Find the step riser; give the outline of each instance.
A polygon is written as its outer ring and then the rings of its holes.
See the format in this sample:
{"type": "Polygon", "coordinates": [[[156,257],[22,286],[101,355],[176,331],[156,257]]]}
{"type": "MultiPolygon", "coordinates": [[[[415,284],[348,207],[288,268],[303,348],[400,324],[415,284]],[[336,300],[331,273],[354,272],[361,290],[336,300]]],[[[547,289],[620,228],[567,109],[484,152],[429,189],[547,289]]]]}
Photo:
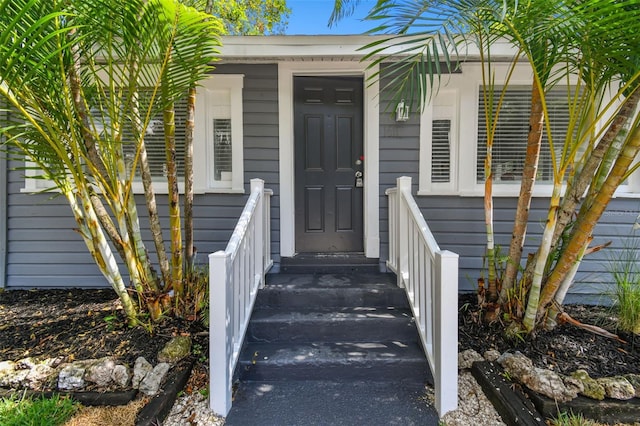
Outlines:
{"type": "Polygon", "coordinates": [[[366,319],[361,321],[319,322],[291,322],[287,323],[281,322],[250,322],[247,337],[249,342],[290,342],[294,343],[318,341],[332,342],[351,341],[357,342],[388,341],[417,342],[418,336],[415,326],[410,319],[404,320],[378,320],[366,319]]]}
{"type": "Polygon", "coordinates": [[[406,297],[402,289],[367,290],[363,289],[273,289],[265,288],[259,292],[255,304],[256,308],[268,307],[273,308],[294,308],[317,307],[357,307],[361,306],[378,307],[386,307],[391,306],[405,309],[409,307],[406,297]]]}
{"type": "Polygon", "coordinates": [[[242,377],[244,381],[288,381],[311,380],[344,381],[352,381],[363,380],[380,382],[385,381],[401,381],[433,384],[433,380],[429,372],[425,362],[416,361],[414,362],[406,361],[401,364],[395,363],[383,365],[372,363],[365,365],[355,365],[347,364],[318,366],[310,364],[302,365],[272,366],[255,364],[249,367],[242,377]]]}

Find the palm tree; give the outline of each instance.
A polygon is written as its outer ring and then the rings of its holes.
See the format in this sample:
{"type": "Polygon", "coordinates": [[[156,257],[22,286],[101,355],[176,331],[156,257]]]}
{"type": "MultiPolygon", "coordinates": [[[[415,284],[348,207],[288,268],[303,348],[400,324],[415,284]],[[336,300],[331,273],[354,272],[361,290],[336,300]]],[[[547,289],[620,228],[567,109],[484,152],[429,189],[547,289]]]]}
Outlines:
{"type": "MultiPolygon", "coordinates": [[[[144,136],[151,119],[157,116],[205,76],[217,54],[220,21],[172,0],[132,1],[94,0],[65,2],[16,0],[0,3],[0,93],[9,105],[10,118],[0,129],[10,147],[26,157],[58,191],[68,199],[80,233],[101,271],[114,288],[122,301],[130,324],[139,323],[139,315],[107,240],[107,234],[122,257],[140,306],[144,306],[155,319],[160,313],[158,302],[171,283],[159,283],[147,255],[141,235],[137,210],[132,189],[136,165],[146,168],[144,136]],[[127,168],[125,151],[134,153],[133,167],[127,168]]],[[[173,264],[182,272],[182,265],[173,264]]]]}
{"type": "MultiPolygon", "coordinates": [[[[530,130],[519,199],[507,266],[502,283],[495,283],[492,213],[491,135],[500,112],[501,101],[491,110],[485,124],[488,136],[485,166],[485,218],[487,229],[487,257],[489,268],[489,292],[495,291],[497,284],[502,286],[498,307],[517,315],[526,330],[530,332],[546,313],[553,299],[563,282],[570,284],[573,267],[587,249],[593,227],[617,187],[632,170],[632,160],[638,152],[637,135],[638,120],[633,117],[638,99],[638,62],[640,46],[637,0],[589,0],[580,2],[560,0],[515,1],[481,0],[401,1],[379,0],[366,18],[379,24],[371,32],[391,34],[365,47],[376,65],[396,58],[388,72],[389,80],[386,89],[394,91],[398,98],[416,99],[424,104],[439,83],[442,72],[455,66],[455,61],[464,61],[463,47],[474,45],[478,48],[483,66],[483,89],[485,103],[493,92],[492,47],[497,40],[507,40],[517,52],[512,61],[526,59],[533,72],[530,130]],[[543,132],[547,134],[553,171],[553,189],[543,236],[536,254],[519,281],[517,275],[521,260],[529,208],[543,132]],[[577,76],[578,83],[566,91],[570,114],[569,127],[564,138],[554,140],[546,104],[548,90],[560,83],[565,85],[571,76],[577,76]],[[588,185],[589,191],[565,244],[560,240],[588,185]],[[508,302],[517,294],[527,293],[527,309],[514,311],[508,302]],[[625,123],[628,128],[627,137],[616,139],[625,123]],[[613,101],[606,103],[604,93],[611,88],[613,101]],[[568,188],[564,200],[562,194],[565,181],[568,188]],[[386,53],[389,46],[395,50],[393,54],[386,53]],[[559,261],[554,262],[556,252],[560,253],[559,261]],[[606,124],[598,131],[597,123],[606,124]]],[[[337,0],[333,18],[337,19],[357,1],[337,0]]],[[[508,87],[509,77],[502,84],[508,87]]]]}

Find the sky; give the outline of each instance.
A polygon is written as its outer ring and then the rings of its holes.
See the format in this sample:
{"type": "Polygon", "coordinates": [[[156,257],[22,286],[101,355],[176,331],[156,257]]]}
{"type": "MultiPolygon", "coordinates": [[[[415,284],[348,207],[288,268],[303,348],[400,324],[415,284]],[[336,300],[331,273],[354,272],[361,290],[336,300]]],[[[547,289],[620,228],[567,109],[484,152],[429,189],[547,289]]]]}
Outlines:
{"type": "Polygon", "coordinates": [[[363,23],[362,19],[373,6],[376,0],[361,0],[358,5],[353,15],[340,21],[331,28],[327,26],[334,4],[334,0],[287,0],[287,5],[291,10],[291,14],[289,18],[289,24],[285,34],[292,35],[346,34],[362,34],[373,26],[372,22],[363,23]]]}

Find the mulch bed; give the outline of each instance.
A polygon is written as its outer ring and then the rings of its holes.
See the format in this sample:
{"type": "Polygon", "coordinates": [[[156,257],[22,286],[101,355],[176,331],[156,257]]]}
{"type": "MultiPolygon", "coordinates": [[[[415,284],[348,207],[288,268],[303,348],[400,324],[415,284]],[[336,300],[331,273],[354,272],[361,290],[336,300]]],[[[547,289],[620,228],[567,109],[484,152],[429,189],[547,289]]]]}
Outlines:
{"type": "Polygon", "coordinates": [[[205,330],[203,326],[198,323],[169,319],[156,326],[154,332],[150,333],[141,327],[131,328],[126,326],[122,309],[116,296],[112,289],[70,290],[50,290],[9,291],[0,292],[0,360],[18,360],[27,356],[39,359],[61,357],[66,361],[112,356],[133,366],[136,357],[143,356],[151,363],[156,364],[156,356],[160,349],[174,336],[180,334],[191,334],[195,344],[199,345],[203,354],[208,354],[208,338],[197,334],[205,330]]]}
{"type": "Polygon", "coordinates": [[[552,369],[559,373],[568,374],[578,369],[584,369],[594,378],[632,373],[640,374],[640,336],[620,332],[616,329],[617,323],[615,313],[611,307],[578,305],[567,305],[563,308],[570,316],[586,324],[596,325],[610,332],[617,334],[628,343],[622,344],[613,339],[600,336],[568,324],[563,324],[550,331],[540,331],[533,337],[511,340],[506,339],[501,332],[503,325],[499,323],[487,324],[481,320],[481,313],[477,310],[476,296],[472,294],[460,295],[459,326],[459,350],[473,349],[482,354],[487,350],[494,349],[501,353],[519,351],[531,359],[537,367],[552,369]]]}

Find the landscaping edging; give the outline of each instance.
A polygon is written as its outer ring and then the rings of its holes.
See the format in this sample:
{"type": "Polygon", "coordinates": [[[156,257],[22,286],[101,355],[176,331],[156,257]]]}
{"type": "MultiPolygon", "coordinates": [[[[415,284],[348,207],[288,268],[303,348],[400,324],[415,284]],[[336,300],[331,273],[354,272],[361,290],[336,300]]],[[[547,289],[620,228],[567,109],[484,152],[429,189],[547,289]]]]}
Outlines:
{"type": "Polygon", "coordinates": [[[497,362],[477,361],[471,365],[471,373],[481,386],[483,390],[506,424],[519,424],[529,426],[545,425],[545,419],[556,418],[560,412],[581,414],[586,418],[603,423],[635,423],[640,417],[640,400],[637,398],[625,401],[616,400],[608,398],[603,401],[599,401],[581,396],[567,402],[558,402],[530,390],[507,380],[504,375],[504,370],[497,362]]]}
{"type": "Polygon", "coordinates": [[[163,387],[140,411],[137,416],[136,422],[136,426],[146,426],[161,425],[171,410],[179,392],[184,388],[190,376],[193,367],[195,363],[195,359],[189,359],[171,369],[167,377],[163,387]]]}
{"type": "Polygon", "coordinates": [[[522,392],[519,386],[516,387],[512,382],[506,380],[503,374],[504,371],[498,363],[486,361],[477,361],[472,363],[471,370],[472,374],[505,423],[512,425],[535,426],[542,426],[546,425],[544,416],[538,412],[534,405],[522,392]]]}

